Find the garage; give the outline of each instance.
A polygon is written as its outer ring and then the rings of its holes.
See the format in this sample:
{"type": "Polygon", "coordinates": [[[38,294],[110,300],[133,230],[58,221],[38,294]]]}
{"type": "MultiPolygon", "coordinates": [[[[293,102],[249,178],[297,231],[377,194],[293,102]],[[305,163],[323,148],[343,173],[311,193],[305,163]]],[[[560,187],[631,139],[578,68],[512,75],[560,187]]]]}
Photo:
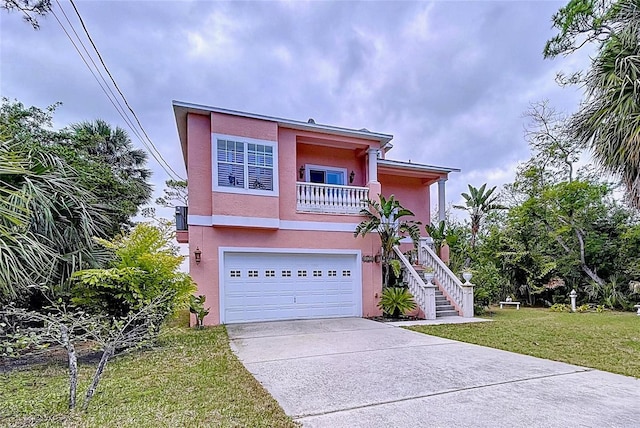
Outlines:
{"type": "Polygon", "coordinates": [[[290,253],[227,251],[223,252],[220,280],[221,288],[221,322],[228,323],[316,318],[361,316],[361,274],[358,262],[358,253],[348,253],[335,251],[320,254],[316,251],[307,253],[302,252],[290,253]]]}

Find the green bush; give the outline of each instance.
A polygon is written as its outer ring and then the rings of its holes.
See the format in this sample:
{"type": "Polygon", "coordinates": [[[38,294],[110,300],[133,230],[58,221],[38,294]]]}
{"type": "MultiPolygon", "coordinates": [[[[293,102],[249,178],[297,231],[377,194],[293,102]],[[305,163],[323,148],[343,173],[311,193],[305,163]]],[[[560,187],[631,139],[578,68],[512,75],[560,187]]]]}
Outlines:
{"type": "Polygon", "coordinates": [[[556,303],[549,308],[550,311],[555,312],[569,312],[571,311],[571,307],[569,305],[561,303],[556,303]]]}
{"type": "Polygon", "coordinates": [[[584,304],[576,308],[577,312],[584,313],[584,312],[588,312],[590,309],[590,305],[588,304],[584,304]]]}
{"type": "Polygon", "coordinates": [[[382,309],[385,314],[397,319],[401,314],[403,315],[410,311],[414,310],[416,308],[416,304],[411,293],[406,288],[396,287],[388,287],[383,290],[381,299],[377,306],[382,309]]]}
{"type": "Polygon", "coordinates": [[[126,316],[132,311],[139,309],[161,295],[168,296],[160,309],[166,317],[172,314],[178,309],[187,308],[191,295],[195,290],[194,283],[188,274],[178,271],[183,259],[175,247],[170,244],[171,236],[168,229],[141,222],[129,234],[118,237],[111,241],[100,240],[100,243],[113,252],[115,258],[107,269],[91,269],[79,271],[73,275],[74,283],[72,292],[74,304],[116,317],[126,316]]]}
{"type": "Polygon", "coordinates": [[[191,295],[189,305],[189,312],[195,315],[196,319],[196,328],[202,328],[204,319],[210,312],[210,308],[205,308],[204,303],[206,299],[206,296],[202,295],[197,296],[191,295]]]}

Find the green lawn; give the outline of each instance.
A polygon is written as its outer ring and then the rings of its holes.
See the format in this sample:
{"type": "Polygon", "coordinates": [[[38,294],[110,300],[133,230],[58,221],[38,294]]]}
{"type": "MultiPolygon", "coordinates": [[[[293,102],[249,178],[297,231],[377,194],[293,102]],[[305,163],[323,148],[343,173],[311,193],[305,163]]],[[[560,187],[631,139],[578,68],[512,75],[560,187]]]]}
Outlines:
{"type": "MultiPolygon", "coordinates": [[[[0,374],[0,426],[144,427],[210,426],[221,427],[292,427],[297,426],[284,413],[277,403],[245,369],[230,350],[225,327],[201,329],[171,328],[164,334],[157,349],[114,358],[108,365],[100,385],[87,413],[75,412],[70,414],[67,409],[67,388],[65,367],[52,365],[0,374]]],[[[79,392],[84,392],[95,365],[84,365],[79,368],[82,379],[79,392]]],[[[78,398],[81,404],[83,396],[79,394],[78,398]]]]}
{"type": "Polygon", "coordinates": [[[640,378],[640,317],[631,312],[577,313],[564,313],[552,312],[547,309],[522,308],[518,311],[512,308],[494,309],[482,318],[492,319],[493,322],[410,327],[410,329],[428,334],[529,355],[607,371],[640,378]]]}

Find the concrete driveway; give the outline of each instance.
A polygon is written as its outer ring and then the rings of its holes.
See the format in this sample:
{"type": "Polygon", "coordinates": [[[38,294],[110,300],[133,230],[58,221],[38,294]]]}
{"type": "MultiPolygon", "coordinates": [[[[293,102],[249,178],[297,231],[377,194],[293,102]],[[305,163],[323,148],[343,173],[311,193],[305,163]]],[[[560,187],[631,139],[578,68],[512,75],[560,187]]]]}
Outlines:
{"type": "Polygon", "coordinates": [[[623,427],[640,426],[640,380],[619,375],[420,334],[387,324],[356,318],[345,318],[227,325],[232,348],[246,367],[275,398],[289,415],[306,427],[494,427],[498,426],[521,427],[623,427]]]}

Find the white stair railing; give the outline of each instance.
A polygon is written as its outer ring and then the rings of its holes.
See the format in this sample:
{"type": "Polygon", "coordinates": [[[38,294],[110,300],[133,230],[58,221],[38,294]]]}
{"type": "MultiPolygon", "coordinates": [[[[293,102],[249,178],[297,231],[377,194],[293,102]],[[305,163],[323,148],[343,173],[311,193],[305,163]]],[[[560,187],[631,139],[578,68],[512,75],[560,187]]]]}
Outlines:
{"type": "Polygon", "coordinates": [[[420,276],[405,256],[400,250],[398,246],[394,246],[393,249],[396,255],[401,262],[404,268],[404,280],[408,285],[409,290],[414,297],[414,299],[418,305],[423,310],[426,319],[436,319],[435,288],[437,287],[433,284],[425,284],[420,276]]]}
{"type": "Polygon", "coordinates": [[[419,246],[419,263],[424,266],[428,266],[434,269],[435,277],[443,290],[461,311],[463,317],[468,317],[472,318],[474,315],[473,286],[470,282],[462,283],[460,280],[436,254],[430,245],[430,238],[421,238],[419,246]]]}

